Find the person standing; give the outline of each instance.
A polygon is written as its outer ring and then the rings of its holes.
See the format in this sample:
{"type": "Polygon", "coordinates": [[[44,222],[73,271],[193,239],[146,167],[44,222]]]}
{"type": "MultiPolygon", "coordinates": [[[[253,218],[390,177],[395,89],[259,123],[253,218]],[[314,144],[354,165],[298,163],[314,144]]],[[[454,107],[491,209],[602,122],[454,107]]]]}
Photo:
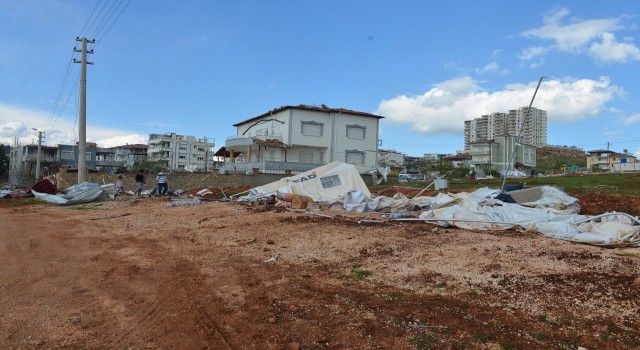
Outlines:
{"type": "Polygon", "coordinates": [[[116,191],[119,192],[124,192],[123,187],[123,179],[122,175],[119,175],[117,179],[116,186],[116,191]]]}
{"type": "Polygon", "coordinates": [[[156,179],[158,186],[158,192],[160,196],[166,195],[166,194],[168,190],[168,185],[167,176],[165,172],[167,170],[163,167],[160,172],[157,174],[156,179]]]}
{"type": "Polygon", "coordinates": [[[140,170],[135,177],[135,181],[137,186],[135,193],[135,194],[140,195],[144,187],[145,182],[144,169],[140,169],[140,170]]]}

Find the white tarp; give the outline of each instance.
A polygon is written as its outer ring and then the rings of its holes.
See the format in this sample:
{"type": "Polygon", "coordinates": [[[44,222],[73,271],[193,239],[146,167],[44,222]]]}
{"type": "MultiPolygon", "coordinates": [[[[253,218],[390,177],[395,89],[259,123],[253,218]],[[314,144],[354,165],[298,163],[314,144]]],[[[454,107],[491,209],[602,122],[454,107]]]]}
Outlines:
{"type": "Polygon", "coordinates": [[[310,197],[313,201],[320,202],[334,202],[343,200],[346,194],[352,191],[359,191],[361,196],[369,198],[371,195],[367,187],[354,165],[337,161],[305,172],[294,176],[283,178],[278,181],[272,183],[257,187],[251,190],[249,195],[241,198],[245,200],[251,200],[255,198],[275,194],[295,194],[310,197]]]}
{"type": "Polygon", "coordinates": [[[62,190],[60,194],[54,195],[37,192],[33,190],[31,191],[36,198],[43,200],[51,204],[62,205],[67,205],[87,203],[103,199],[107,197],[114,198],[116,193],[116,189],[114,184],[110,184],[100,185],[96,183],[84,182],[83,183],[77,184],[62,190]]]}
{"type": "Polygon", "coordinates": [[[545,189],[545,197],[535,203],[526,203],[535,207],[511,203],[506,203],[490,198],[495,191],[484,188],[472,193],[452,195],[461,199],[460,203],[443,208],[423,212],[418,218],[438,223],[442,227],[452,226],[466,229],[487,230],[499,230],[518,227],[550,237],[583,243],[605,246],[640,246],[640,220],[623,213],[611,213],[593,217],[574,214],[570,206],[575,203],[576,199],[551,188],[545,189]],[[558,209],[564,207],[568,209],[558,209]]]}

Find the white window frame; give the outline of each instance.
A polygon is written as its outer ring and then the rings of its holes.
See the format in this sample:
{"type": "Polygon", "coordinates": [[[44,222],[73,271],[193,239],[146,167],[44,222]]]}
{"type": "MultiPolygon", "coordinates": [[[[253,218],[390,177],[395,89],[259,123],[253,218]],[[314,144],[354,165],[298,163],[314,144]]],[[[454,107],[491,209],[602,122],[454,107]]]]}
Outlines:
{"type": "Polygon", "coordinates": [[[321,177],[319,178],[322,188],[325,189],[334,188],[339,187],[344,185],[344,182],[341,177],[337,174],[336,175],[332,175],[321,177]]]}
{"type": "Polygon", "coordinates": [[[363,140],[366,138],[366,128],[365,126],[361,126],[356,124],[357,125],[346,125],[346,137],[350,139],[354,139],[363,140]],[[360,134],[361,131],[361,136],[360,134]]]}
{"type": "Polygon", "coordinates": [[[75,159],[74,152],[75,151],[71,151],[61,150],[61,159],[68,160],[73,160],[75,159]]]}
{"type": "Polygon", "coordinates": [[[364,151],[354,150],[349,150],[345,151],[345,163],[347,163],[357,165],[364,165],[365,157],[365,153],[364,151]],[[360,156],[362,161],[358,160],[358,161],[353,160],[354,155],[355,156],[360,156]],[[350,158],[351,155],[351,160],[350,158]]]}
{"type": "Polygon", "coordinates": [[[322,123],[317,122],[313,121],[301,121],[301,134],[305,136],[320,137],[324,136],[323,135],[323,129],[324,124],[322,123]],[[319,132],[315,131],[313,131],[318,129],[319,127],[319,132]]]}
{"type": "Polygon", "coordinates": [[[91,152],[86,152],[85,155],[85,160],[90,161],[92,160],[92,156],[91,152]]]}

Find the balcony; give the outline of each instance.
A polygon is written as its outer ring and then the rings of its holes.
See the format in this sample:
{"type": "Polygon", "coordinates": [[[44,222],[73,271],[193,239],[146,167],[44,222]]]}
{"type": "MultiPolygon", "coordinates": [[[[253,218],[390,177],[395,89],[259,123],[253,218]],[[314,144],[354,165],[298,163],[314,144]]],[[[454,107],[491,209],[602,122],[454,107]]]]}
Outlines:
{"type": "Polygon", "coordinates": [[[318,167],[325,164],[323,163],[300,163],[271,161],[259,161],[257,162],[249,162],[227,163],[221,165],[219,169],[219,174],[245,174],[252,173],[255,168],[261,173],[276,174],[284,174],[288,173],[295,174],[301,173],[318,167]]]}
{"type": "Polygon", "coordinates": [[[232,149],[234,148],[250,146],[254,144],[253,139],[254,138],[248,137],[243,137],[239,138],[228,138],[225,143],[225,147],[228,149],[232,149]]]}

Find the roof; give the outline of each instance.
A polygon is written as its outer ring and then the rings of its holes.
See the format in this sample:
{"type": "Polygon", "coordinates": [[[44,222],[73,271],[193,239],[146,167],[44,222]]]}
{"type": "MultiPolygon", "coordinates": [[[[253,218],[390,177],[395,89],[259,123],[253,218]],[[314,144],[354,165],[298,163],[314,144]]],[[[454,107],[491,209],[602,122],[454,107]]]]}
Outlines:
{"type": "Polygon", "coordinates": [[[589,153],[616,153],[610,150],[592,150],[590,151],[586,151],[589,153]]]}
{"type": "Polygon", "coordinates": [[[284,111],[290,109],[312,111],[331,113],[342,113],[361,116],[381,119],[385,117],[369,113],[363,112],[340,108],[331,108],[324,106],[311,106],[302,104],[297,106],[283,106],[272,110],[263,114],[246,120],[232,125],[237,127],[244,124],[261,119],[261,118],[284,111]]]}

